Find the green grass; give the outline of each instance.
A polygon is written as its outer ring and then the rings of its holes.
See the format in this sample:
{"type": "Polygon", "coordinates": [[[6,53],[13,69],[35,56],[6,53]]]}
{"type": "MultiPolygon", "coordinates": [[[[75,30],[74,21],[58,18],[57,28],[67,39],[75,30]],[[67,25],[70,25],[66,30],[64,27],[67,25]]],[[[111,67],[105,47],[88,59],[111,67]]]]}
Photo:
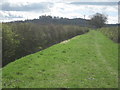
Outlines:
{"type": "Polygon", "coordinates": [[[55,45],[44,50],[27,56],[17,60],[12,63],[9,64],[3,68],[3,82],[2,84],[3,88],[117,88],[118,78],[118,51],[118,44],[115,43],[109,39],[101,33],[97,31],[91,30],[89,33],[82,35],[77,36],[69,40],[68,42],[55,45]]]}

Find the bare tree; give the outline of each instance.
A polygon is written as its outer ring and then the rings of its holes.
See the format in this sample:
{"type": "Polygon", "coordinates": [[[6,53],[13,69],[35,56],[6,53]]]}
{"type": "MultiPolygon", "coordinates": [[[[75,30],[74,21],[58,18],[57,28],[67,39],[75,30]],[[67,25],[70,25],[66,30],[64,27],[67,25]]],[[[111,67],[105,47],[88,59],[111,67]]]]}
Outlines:
{"type": "Polygon", "coordinates": [[[97,28],[101,28],[102,27],[106,24],[107,20],[107,16],[106,16],[103,14],[97,13],[93,15],[90,20],[90,24],[95,27],[97,28]]]}

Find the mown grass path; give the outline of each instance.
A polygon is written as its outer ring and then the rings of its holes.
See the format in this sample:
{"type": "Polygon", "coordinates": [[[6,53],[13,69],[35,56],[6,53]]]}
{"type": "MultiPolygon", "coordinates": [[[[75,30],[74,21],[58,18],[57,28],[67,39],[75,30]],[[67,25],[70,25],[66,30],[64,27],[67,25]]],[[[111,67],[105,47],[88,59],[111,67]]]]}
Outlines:
{"type": "Polygon", "coordinates": [[[105,36],[101,33],[97,31],[91,30],[89,33],[82,35],[77,36],[63,43],[58,44],[44,50],[31,55],[29,55],[18,60],[10,64],[3,68],[3,85],[2,85],[5,89],[6,87],[13,88],[117,88],[118,86],[118,45],[110,40],[105,36]]]}

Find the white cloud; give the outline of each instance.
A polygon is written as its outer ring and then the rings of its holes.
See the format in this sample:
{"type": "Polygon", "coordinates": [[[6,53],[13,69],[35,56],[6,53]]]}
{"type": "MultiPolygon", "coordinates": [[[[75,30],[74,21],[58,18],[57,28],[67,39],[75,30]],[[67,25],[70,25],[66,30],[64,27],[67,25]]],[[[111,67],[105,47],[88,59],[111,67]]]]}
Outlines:
{"type": "Polygon", "coordinates": [[[74,2],[119,2],[119,0],[61,0],[61,2],[67,2],[65,3],[74,2]]]}
{"type": "Polygon", "coordinates": [[[111,20],[108,20],[108,23],[117,23],[117,21],[118,17],[117,19],[118,13],[117,14],[118,10],[118,7],[116,6],[102,6],[88,5],[78,5],[80,6],[76,5],[71,5],[64,3],[57,3],[57,5],[56,3],[52,9],[51,7],[51,15],[60,16],[64,17],[73,18],[77,17],[80,18],[78,17],[83,18],[84,16],[85,15],[86,15],[86,19],[90,19],[90,15],[92,15],[96,13],[101,13],[109,16],[110,13],[112,18],[107,18],[111,20]]]}
{"type": "Polygon", "coordinates": [[[76,2],[119,2],[119,0],[1,0],[1,2],[5,2],[16,3],[21,3],[19,2],[24,3],[22,2],[26,3],[25,2],[33,3],[44,2],[48,2],[61,3],[62,2],[63,3],[76,2]]]}
{"type": "Polygon", "coordinates": [[[118,23],[118,17],[108,16],[108,22],[114,23],[118,23]]]}
{"type": "Polygon", "coordinates": [[[5,11],[0,11],[0,14],[4,19],[4,21],[9,19],[10,21],[10,18],[5,18],[6,17],[4,16],[9,17],[9,13],[10,14],[16,17],[17,16],[21,16],[24,18],[12,18],[12,17],[11,15],[11,20],[17,20],[32,19],[37,18],[41,15],[46,15],[44,14],[48,15],[64,17],[73,18],[83,18],[85,14],[86,15],[86,19],[89,19],[90,17],[90,15],[92,15],[98,12],[98,13],[102,13],[107,15],[109,16],[108,21],[108,23],[117,23],[118,19],[117,16],[118,18],[118,6],[112,6],[106,5],[108,6],[102,5],[73,5],[68,3],[73,2],[92,2],[90,1],[95,2],[117,2],[120,0],[100,0],[102,1],[96,0],[3,0],[3,3],[7,3],[5,2],[11,3],[9,4],[15,7],[21,7],[21,5],[25,6],[35,3],[44,3],[42,2],[50,3],[50,2],[54,4],[50,7],[47,8],[50,9],[43,12],[41,12],[41,7],[39,10],[39,7],[37,12],[36,13],[34,9],[34,11],[30,11],[26,9],[26,12],[25,10],[23,11],[16,10],[12,11],[13,10],[5,11]]]}
{"type": "Polygon", "coordinates": [[[60,0],[3,0],[3,4],[4,2],[15,3],[34,3],[47,2],[53,2],[54,3],[62,1],[60,0]]]}

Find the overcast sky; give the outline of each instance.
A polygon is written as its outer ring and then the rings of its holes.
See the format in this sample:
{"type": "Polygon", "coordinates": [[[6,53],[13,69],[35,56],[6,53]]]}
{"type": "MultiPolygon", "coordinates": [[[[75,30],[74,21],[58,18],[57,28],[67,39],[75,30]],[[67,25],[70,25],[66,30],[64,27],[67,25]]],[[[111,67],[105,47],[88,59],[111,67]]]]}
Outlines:
{"type": "Polygon", "coordinates": [[[41,15],[48,15],[64,17],[71,18],[84,18],[84,14],[86,19],[89,19],[91,16],[92,15],[96,13],[100,13],[104,14],[108,16],[108,23],[118,23],[118,1],[120,0],[0,0],[0,9],[1,7],[0,14],[0,21],[8,21],[19,20],[32,19],[37,18],[41,15]]]}

